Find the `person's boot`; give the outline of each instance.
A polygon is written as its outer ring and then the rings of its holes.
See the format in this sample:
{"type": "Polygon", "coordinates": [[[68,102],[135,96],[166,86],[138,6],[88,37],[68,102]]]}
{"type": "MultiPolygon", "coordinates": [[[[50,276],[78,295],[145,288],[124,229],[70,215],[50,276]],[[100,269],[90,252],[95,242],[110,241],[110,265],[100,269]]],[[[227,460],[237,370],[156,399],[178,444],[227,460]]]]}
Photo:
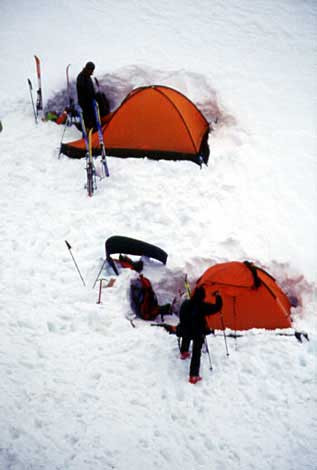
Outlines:
{"type": "Polygon", "coordinates": [[[182,352],[180,355],[180,359],[185,360],[189,358],[190,357],[190,353],[188,352],[182,352]]]}
{"type": "Polygon", "coordinates": [[[194,384],[195,384],[203,379],[201,378],[203,377],[197,376],[190,376],[189,379],[189,383],[194,384]]]}

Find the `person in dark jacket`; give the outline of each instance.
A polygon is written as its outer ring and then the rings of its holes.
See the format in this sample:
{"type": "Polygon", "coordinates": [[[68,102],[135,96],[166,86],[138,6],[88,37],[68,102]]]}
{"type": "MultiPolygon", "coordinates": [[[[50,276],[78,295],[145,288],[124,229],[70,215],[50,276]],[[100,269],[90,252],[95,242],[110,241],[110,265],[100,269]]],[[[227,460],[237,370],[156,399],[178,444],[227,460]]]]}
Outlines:
{"type": "Polygon", "coordinates": [[[215,291],[215,303],[211,304],[204,302],[205,296],[205,291],[202,285],[195,289],[193,296],[189,299],[184,301],[180,309],[180,322],[177,326],[176,333],[181,338],[180,353],[181,351],[180,359],[186,359],[190,357],[189,349],[191,340],[192,342],[192,354],[190,366],[189,382],[194,384],[203,379],[199,376],[201,352],[202,346],[205,340],[205,337],[209,332],[206,322],[206,316],[219,312],[222,307],[222,299],[219,293],[215,291]]]}
{"type": "Polygon", "coordinates": [[[78,75],[76,84],[77,86],[77,90],[78,102],[81,108],[82,108],[85,125],[88,133],[89,129],[96,127],[96,123],[93,104],[93,100],[96,99],[96,93],[93,82],[91,77],[94,71],[95,67],[94,62],[87,62],[85,66],[82,71],[78,75]]]}

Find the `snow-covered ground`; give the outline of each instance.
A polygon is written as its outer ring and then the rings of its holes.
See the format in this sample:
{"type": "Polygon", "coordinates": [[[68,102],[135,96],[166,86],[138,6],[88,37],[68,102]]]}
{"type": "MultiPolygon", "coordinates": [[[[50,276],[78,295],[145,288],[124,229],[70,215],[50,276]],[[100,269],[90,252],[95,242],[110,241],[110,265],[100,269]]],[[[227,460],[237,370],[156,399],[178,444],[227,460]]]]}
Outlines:
{"type": "MultiPolygon", "coordinates": [[[[1,48],[0,111],[3,128],[0,138],[1,165],[0,290],[0,468],[6,470],[109,470],[228,470],[312,470],[317,468],[316,355],[317,260],[316,127],[316,36],[317,6],[314,1],[276,0],[207,1],[99,0],[49,2],[5,0],[1,4],[0,33],[1,48]],[[146,260],[144,274],[151,279],[161,304],[172,300],[187,273],[192,285],[209,265],[225,260],[251,260],[270,271],[287,293],[298,296],[301,305],[293,310],[294,327],[309,333],[310,341],[299,344],[293,337],[277,336],[272,332],[252,331],[236,341],[228,338],[230,354],[227,358],[222,334],[208,339],[213,369],[210,373],[207,353],[202,357],[202,382],[194,386],[188,384],[188,363],[179,360],[177,341],[163,330],[136,319],[134,329],[127,320],[130,310],[127,291],[134,272],[123,270],[112,288],[102,290],[102,303],[97,305],[98,285],[92,287],[104,258],[104,240],[115,234],[130,236],[158,245],[169,254],[166,267],[146,260]],[[111,178],[101,181],[93,198],[86,197],[84,162],[57,156],[63,128],[53,123],[34,124],[26,78],[35,79],[33,53],[42,59],[44,103],[62,105],[66,94],[65,69],[70,62],[72,82],[88,59],[96,63],[95,73],[115,107],[132,88],[146,84],[165,84],[178,89],[196,103],[208,118],[221,117],[210,137],[211,156],[209,166],[202,169],[192,163],[108,158],[111,178]],[[82,284],[64,240],[68,240],[87,286],[82,284]]],[[[80,137],[77,129],[67,129],[64,141],[80,137]]]]}

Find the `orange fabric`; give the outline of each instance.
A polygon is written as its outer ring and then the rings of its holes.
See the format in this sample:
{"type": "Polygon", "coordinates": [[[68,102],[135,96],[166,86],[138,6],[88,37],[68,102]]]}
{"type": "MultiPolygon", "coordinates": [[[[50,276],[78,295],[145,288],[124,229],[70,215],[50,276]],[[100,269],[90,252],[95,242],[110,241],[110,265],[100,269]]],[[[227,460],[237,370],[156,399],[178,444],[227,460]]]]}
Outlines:
{"type": "Polygon", "coordinates": [[[59,116],[56,121],[56,124],[60,125],[61,124],[65,123],[65,122],[67,118],[67,112],[65,111],[63,111],[59,116]]]}
{"type": "MultiPolygon", "coordinates": [[[[107,115],[103,122],[103,132],[106,149],[133,149],[184,153],[193,155],[198,154],[203,136],[209,128],[209,124],[201,113],[192,102],[176,90],[162,86],[152,86],[135,89],[131,92],[116,111],[107,115]]],[[[97,132],[92,135],[92,149],[100,148],[97,132]]],[[[76,148],[84,148],[83,139],[67,144],[76,148]]]]}
{"type": "MultiPolygon", "coordinates": [[[[222,296],[223,300],[222,314],[225,328],[236,330],[245,330],[255,328],[271,329],[291,327],[290,310],[290,303],[287,297],[273,279],[261,270],[257,269],[257,274],[261,281],[261,285],[257,288],[254,287],[254,281],[251,271],[242,262],[230,262],[216,265],[208,269],[198,281],[196,286],[204,285],[206,293],[206,301],[213,303],[215,300],[213,294],[217,289],[222,296]]],[[[222,321],[220,313],[208,317],[208,326],[212,329],[223,329],[222,321]]]]}
{"type": "Polygon", "coordinates": [[[158,150],[175,151],[187,153],[197,153],[203,136],[209,125],[194,105],[182,95],[172,89],[157,86],[140,89],[133,92],[114,114],[104,133],[104,137],[109,147],[134,148],[145,150],[158,150]]]}

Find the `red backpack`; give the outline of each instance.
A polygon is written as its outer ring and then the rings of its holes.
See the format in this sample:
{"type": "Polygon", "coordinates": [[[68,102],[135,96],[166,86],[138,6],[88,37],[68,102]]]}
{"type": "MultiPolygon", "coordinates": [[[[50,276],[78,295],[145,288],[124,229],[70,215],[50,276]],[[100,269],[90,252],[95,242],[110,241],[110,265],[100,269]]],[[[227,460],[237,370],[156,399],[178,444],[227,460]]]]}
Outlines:
{"type": "Polygon", "coordinates": [[[153,289],[150,281],[141,274],[138,278],[131,281],[130,290],[130,298],[131,306],[135,314],[141,318],[145,320],[152,320],[160,313],[160,309],[156,295],[153,289]]]}

